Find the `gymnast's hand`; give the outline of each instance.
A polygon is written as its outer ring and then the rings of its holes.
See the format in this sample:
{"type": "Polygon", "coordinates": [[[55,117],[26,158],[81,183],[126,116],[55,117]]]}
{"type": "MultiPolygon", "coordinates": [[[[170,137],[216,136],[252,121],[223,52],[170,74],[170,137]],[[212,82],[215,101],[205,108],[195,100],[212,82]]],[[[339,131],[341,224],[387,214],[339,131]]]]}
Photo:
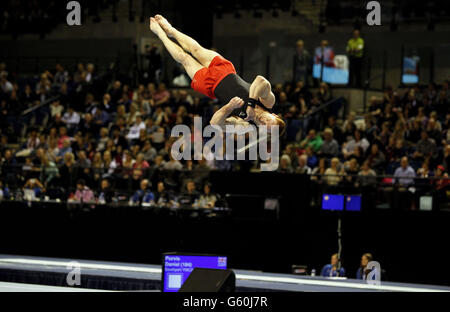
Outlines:
{"type": "Polygon", "coordinates": [[[232,98],[228,104],[231,107],[229,108],[236,109],[242,107],[244,105],[244,101],[240,98],[239,97],[235,97],[233,98],[232,98]]]}

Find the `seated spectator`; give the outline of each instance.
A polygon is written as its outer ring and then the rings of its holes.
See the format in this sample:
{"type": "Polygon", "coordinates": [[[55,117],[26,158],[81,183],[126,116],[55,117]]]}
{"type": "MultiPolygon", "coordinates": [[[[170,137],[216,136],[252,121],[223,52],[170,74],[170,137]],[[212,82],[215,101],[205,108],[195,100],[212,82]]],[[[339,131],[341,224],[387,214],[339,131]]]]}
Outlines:
{"type": "Polygon", "coordinates": [[[129,141],[136,140],[138,141],[141,130],[146,128],[144,121],[143,123],[142,117],[139,113],[136,117],[135,123],[131,126],[129,131],[126,137],[129,141]]]}
{"type": "Polygon", "coordinates": [[[60,128],[59,126],[59,136],[57,142],[57,146],[60,150],[61,149],[63,148],[63,144],[64,140],[69,139],[70,141],[70,138],[67,133],[67,128],[65,126],[61,126],[60,128]]]}
{"type": "Polygon", "coordinates": [[[188,207],[192,207],[194,203],[198,200],[199,196],[198,192],[196,190],[196,186],[194,181],[192,180],[188,180],[186,184],[186,188],[178,199],[178,201],[181,206],[188,207]]]}
{"type": "Polygon", "coordinates": [[[371,148],[370,153],[367,159],[368,161],[368,166],[374,169],[377,173],[382,173],[385,163],[385,157],[384,153],[380,150],[378,144],[374,143],[371,148]]]}
{"type": "Polygon", "coordinates": [[[209,183],[205,183],[204,188],[204,192],[200,197],[198,201],[198,207],[200,208],[211,209],[215,207],[215,202],[216,204],[217,199],[216,195],[211,192],[211,184],[209,183]]]}
{"type": "Polygon", "coordinates": [[[343,167],[342,170],[344,174],[345,172],[345,177],[342,181],[345,185],[352,186],[354,185],[357,179],[356,178],[359,172],[359,166],[356,158],[351,158],[349,161],[345,162],[343,167]]]}
{"type": "Polygon", "coordinates": [[[422,164],[421,168],[417,169],[417,177],[424,178],[428,178],[433,176],[434,175],[433,171],[429,169],[429,161],[425,160],[422,164]]]}
{"type": "Polygon", "coordinates": [[[319,163],[318,161],[318,166],[313,169],[311,173],[311,175],[314,175],[310,178],[313,180],[320,180],[322,175],[324,175],[326,170],[327,170],[327,162],[326,158],[320,158],[319,163]]]}
{"type": "Polygon", "coordinates": [[[337,253],[331,256],[331,262],[323,267],[320,275],[323,277],[345,277],[345,269],[342,267],[340,267],[338,255],[337,253]]]}
{"type": "Polygon", "coordinates": [[[165,188],[165,186],[164,182],[160,181],[157,185],[157,190],[154,195],[155,195],[155,199],[154,200],[157,206],[160,207],[166,207],[170,205],[172,201],[170,194],[165,188]]]}
{"type": "Polygon", "coordinates": [[[344,173],[343,171],[339,169],[340,162],[338,158],[333,158],[331,161],[331,166],[327,169],[326,169],[324,175],[325,173],[324,179],[328,185],[332,186],[336,186],[342,180],[342,176],[340,176],[344,173]]]}
{"type": "Polygon", "coordinates": [[[342,126],[342,133],[344,141],[346,142],[352,139],[352,137],[357,129],[355,122],[356,118],[356,113],[353,111],[351,111],[348,115],[342,126]]]}
{"type": "Polygon", "coordinates": [[[399,166],[395,171],[394,175],[396,179],[395,181],[399,184],[404,187],[407,187],[414,184],[414,179],[416,176],[414,169],[410,166],[409,167],[408,158],[406,157],[402,157],[400,164],[400,168],[399,166]]]}
{"type": "Polygon", "coordinates": [[[365,253],[361,258],[360,267],[357,271],[356,275],[356,279],[362,280],[366,280],[367,276],[371,271],[372,270],[367,269],[367,266],[369,262],[373,261],[373,258],[371,254],[369,253],[365,253]]]}
{"type": "Polygon", "coordinates": [[[0,201],[4,200],[8,200],[10,197],[10,192],[8,187],[4,186],[3,182],[4,181],[0,180],[0,201]]]}
{"type": "Polygon", "coordinates": [[[438,165],[435,171],[436,171],[435,175],[436,179],[432,180],[435,185],[435,186],[438,191],[446,189],[447,187],[450,183],[449,175],[447,174],[445,169],[444,166],[440,165],[438,165]]]}
{"type": "Polygon", "coordinates": [[[43,181],[44,185],[48,187],[59,174],[59,172],[58,168],[54,162],[50,161],[45,153],[43,153],[40,158],[41,158],[41,167],[40,180],[43,181]]]}
{"type": "Polygon", "coordinates": [[[360,147],[364,148],[363,149],[364,154],[370,144],[367,140],[367,139],[363,138],[360,130],[356,130],[354,133],[354,137],[347,143],[343,144],[342,152],[344,156],[347,160],[350,156],[354,154],[355,150],[359,147],[360,147]]]}
{"type": "Polygon", "coordinates": [[[39,146],[40,142],[40,140],[38,136],[38,132],[36,128],[32,128],[30,131],[29,135],[25,148],[30,150],[34,150],[39,146]]]}
{"type": "Polygon", "coordinates": [[[366,187],[375,187],[377,182],[376,177],[377,175],[374,170],[371,169],[369,161],[365,161],[362,166],[360,171],[358,172],[357,185],[357,186],[366,187]]]}
{"type": "Polygon", "coordinates": [[[105,203],[107,204],[112,202],[112,198],[114,197],[114,193],[111,187],[109,179],[102,179],[100,187],[100,192],[98,195],[98,199],[97,197],[98,202],[103,204],[105,203]]]}
{"type": "Polygon", "coordinates": [[[306,148],[305,153],[307,157],[307,164],[310,168],[314,168],[316,167],[318,163],[318,159],[314,153],[312,148],[311,147],[307,147],[309,148],[306,148]]]}
{"type": "MultiPolygon", "coordinates": [[[[39,198],[45,191],[45,189],[44,185],[37,179],[35,178],[31,178],[27,180],[24,186],[24,191],[29,190],[33,191],[35,195],[30,198],[31,199],[39,198]]],[[[25,195],[26,196],[27,196],[26,192],[25,195]]]]}
{"type": "Polygon", "coordinates": [[[295,171],[295,173],[302,174],[306,174],[310,175],[312,171],[310,167],[307,164],[307,158],[308,158],[306,154],[305,154],[298,156],[298,166],[295,171]]]}
{"type": "Polygon", "coordinates": [[[70,153],[72,153],[72,149],[70,139],[67,138],[63,140],[63,143],[61,148],[60,148],[57,155],[56,156],[56,160],[59,164],[64,158],[65,154],[70,153]]]}
{"type": "Polygon", "coordinates": [[[436,144],[434,140],[428,137],[428,134],[426,130],[422,130],[421,133],[421,140],[418,141],[415,153],[413,154],[413,158],[418,160],[422,160],[428,157],[436,158],[437,154],[437,148],[436,144]]]}
{"type": "Polygon", "coordinates": [[[312,148],[314,152],[318,152],[320,149],[323,143],[322,138],[318,135],[314,129],[311,129],[308,134],[308,135],[300,144],[300,148],[305,149],[308,147],[310,147],[312,148]]]}
{"type": "Polygon", "coordinates": [[[291,165],[291,160],[289,156],[287,155],[282,155],[279,166],[277,171],[281,173],[293,173],[294,171],[291,165]]]}
{"type": "Polygon", "coordinates": [[[140,183],[140,189],[135,192],[130,201],[134,204],[139,204],[146,203],[148,204],[154,201],[155,197],[154,195],[151,191],[149,187],[150,187],[150,183],[148,179],[142,179],[140,183]]]}
{"type": "Polygon", "coordinates": [[[170,159],[169,162],[165,162],[163,166],[163,169],[166,170],[181,170],[183,169],[183,165],[178,160],[174,159],[171,153],[169,155],[170,159]]]}
{"type": "Polygon", "coordinates": [[[93,192],[86,184],[84,180],[81,179],[77,181],[76,190],[75,194],[71,197],[70,196],[69,200],[80,202],[85,202],[85,203],[94,201],[95,197],[93,192]]]}
{"type": "Polygon", "coordinates": [[[166,85],[164,83],[160,83],[158,86],[158,90],[156,92],[153,96],[153,100],[155,101],[155,106],[160,106],[164,104],[168,104],[170,99],[170,92],[166,89],[166,85]]]}
{"type": "Polygon", "coordinates": [[[68,131],[69,135],[73,135],[77,129],[78,126],[80,122],[80,115],[76,112],[75,112],[73,107],[69,105],[67,112],[63,114],[62,121],[66,124],[68,131]]]}
{"type": "Polygon", "coordinates": [[[144,156],[144,159],[148,162],[153,161],[156,156],[157,156],[157,152],[155,148],[154,148],[149,140],[146,140],[143,147],[142,152],[144,156]]]}
{"type": "Polygon", "coordinates": [[[319,157],[326,157],[328,158],[337,157],[339,153],[339,145],[337,141],[333,138],[333,130],[329,128],[326,128],[323,132],[324,139],[321,147],[318,152],[319,157]]]}
{"type": "Polygon", "coordinates": [[[108,129],[105,127],[104,127],[100,129],[100,137],[98,140],[97,148],[96,150],[100,152],[102,152],[106,149],[106,145],[109,139],[110,139],[109,136],[108,129]]]}

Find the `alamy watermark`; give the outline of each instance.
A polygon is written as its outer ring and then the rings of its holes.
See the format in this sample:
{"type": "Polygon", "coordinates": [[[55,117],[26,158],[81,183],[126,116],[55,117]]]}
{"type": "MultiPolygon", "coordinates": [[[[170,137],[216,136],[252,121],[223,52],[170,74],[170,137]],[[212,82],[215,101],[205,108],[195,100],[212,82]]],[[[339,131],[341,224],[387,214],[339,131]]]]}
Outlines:
{"type": "Polygon", "coordinates": [[[66,277],[66,281],[67,285],[72,287],[75,286],[80,286],[81,284],[81,264],[75,261],[72,261],[67,264],[66,269],[70,270],[66,277]]]}
{"type": "Polygon", "coordinates": [[[223,128],[215,125],[208,125],[202,130],[202,117],[194,117],[194,132],[192,140],[191,128],[186,125],[177,125],[172,128],[171,137],[179,137],[179,139],[173,143],[171,150],[171,156],[176,160],[199,160],[203,159],[210,160],[249,160],[253,161],[262,160],[260,171],[274,171],[278,169],[279,161],[279,127],[276,125],[268,127],[264,126],[257,127],[251,124],[246,127],[231,125],[227,125],[223,128]],[[203,145],[203,138],[210,138],[210,140],[203,145]]]}
{"type": "Polygon", "coordinates": [[[366,21],[369,26],[380,26],[381,24],[381,6],[379,2],[380,1],[369,1],[366,6],[366,10],[371,10],[367,16],[366,21]]]}
{"type": "Polygon", "coordinates": [[[379,262],[375,261],[370,261],[367,265],[366,269],[371,271],[367,274],[366,281],[367,283],[371,285],[377,285],[377,286],[381,285],[381,266],[379,262]]]}
{"type": "Polygon", "coordinates": [[[77,1],[71,1],[67,3],[66,8],[68,10],[70,10],[66,18],[66,21],[69,26],[73,26],[75,25],[80,26],[81,24],[81,6],[79,2],[77,1]]]}

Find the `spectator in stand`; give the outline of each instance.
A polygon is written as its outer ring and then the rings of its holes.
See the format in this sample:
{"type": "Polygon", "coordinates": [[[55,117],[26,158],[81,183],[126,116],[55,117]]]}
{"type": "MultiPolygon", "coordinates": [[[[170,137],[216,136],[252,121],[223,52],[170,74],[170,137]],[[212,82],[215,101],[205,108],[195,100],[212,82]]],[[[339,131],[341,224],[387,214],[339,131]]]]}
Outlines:
{"type": "Polygon", "coordinates": [[[93,191],[87,186],[84,180],[81,179],[77,181],[77,188],[75,194],[68,200],[71,200],[84,203],[94,202],[95,198],[93,191]]]}
{"type": "Polygon", "coordinates": [[[59,172],[58,168],[55,163],[49,160],[47,155],[43,152],[41,156],[40,155],[41,161],[40,175],[39,177],[40,181],[42,181],[45,186],[48,187],[53,184],[55,178],[57,178],[59,174],[59,172]]]}
{"type": "Polygon", "coordinates": [[[320,275],[323,277],[345,277],[345,270],[344,268],[340,266],[338,253],[331,255],[331,259],[330,264],[325,265],[322,269],[320,275]]]}
{"type": "Polygon", "coordinates": [[[367,269],[367,265],[373,260],[373,256],[369,253],[366,253],[362,255],[359,269],[357,271],[356,275],[356,279],[362,280],[366,280],[367,276],[370,271],[370,270],[367,269]]]}
{"type": "Polygon", "coordinates": [[[204,187],[204,191],[202,195],[201,194],[198,202],[198,206],[199,208],[210,209],[214,208],[216,203],[217,199],[216,195],[211,192],[211,186],[213,186],[209,183],[205,183],[204,187]]]}
{"type": "Polygon", "coordinates": [[[68,82],[68,78],[69,74],[68,73],[61,64],[56,64],[55,69],[56,72],[55,73],[53,76],[53,86],[58,87],[56,88],[61,88],[62,85],[68,82]]]}
{"type": "Polygon", "coordinates": [[[158,91],[154,94],[153,98],[155,102],[155,106],[159,106],[164,105],[169,103],[170,97],[170,92],[166,89],[166,85],[164,83],[160,83],[158,87],[158,91]]]}
{"type": "Polygon", "coordinates": [[[376,177],[377,175],[375,171],[370,168],[369,161],[365,161],[361,167],[361,169],[358,173],[358,177],[356,181],[356,186],[361,187],[376,187],[376,183],[377,183],[376,177]]]}
{"type": "Polygon", "coordinates": [[[279,166],[277,172],[284,173],[293,173],[294,171],[291,165],[291,159],[288,155],[284,154],[286,155],[282,155],[279,166]]]}
{"type": "Polygon", "coordinates": [[[179,198],[178,201],[182,206],[187,207],[192,207],[199,197],[199,193],[196,190],[196,186],[194,181],[192,180],[188,180],[185,187],[185,190],[179,198]]]}
{"type": "MultiPolygon", "coordinates": [[[[45,194],[45,189],[44,185],[37,179],[35,178],[31,178],[27,180],[23,188],[25,190],[30,190],[34,192],[34,197],[33,197],[29,199],[39,198],[44,192],[45,194]]],[[[26,192],[25,195],[27,195],[26,192]]]]}
{"type": "Polygon", "coordinates": [[[65,154],[70,153],[72,153],[72,149],[70,139],[67,138],[63,140],[63,144],[62,148],[60,148],[56,157],[56,160],[58,163],[62,162],[65,156],[65,154]]]}
{"type": "Polygon", "coordinates": [[[307,166],[307,158],[308,158],[306,154],[301,154],[303,155],[298,156],[298,166],[295,171],[295,173],[301,174],[305,174],[310,175],[312,172],[311,168],[307,166]]]}
{"type": "Polygon", "coordinates": [[[300,144],[300,148],[305,149],[310,146],[313,150],[315,152],[319,151],[322,146],[323,142],[321,137],[316,132],[316,130],[312,129],[311,129],[308,134],[308,135],[300,144]]]}
{"type": "Polygon", "coordinates": [[[166,170],[181,170],[183,169],[183,165],[177,160],[174,157],[173,159],[172,153],[169,154],[170,160],[163,165],[163,169],[166,170]]]}
{"type": "Polygon", "coordinates": [[[427,158],[431,158],[429,157],[435,158],[437,155],[437,148],[436,144],[434,140],[428,137],[428,133],[426,130],[422,130],[421,133],[421,139],[417,144],[416,150],[413,155],[413,158],[417,160],[422,161],[427,158]]]}
{"type": "Polygon", "coordinates": [[[342,175],[344,174],[343,168],[341,169],[339,168],[340,164],[340,163],[339,159],[335,157],[331,159],[331,166],[325,170],[324,174],[325,176],[323,177],[326,183],[330,186],[337,186],[342,179],[342,175]]]}
{"type": "Polygon", "coordinates": [[[296,52],[294,56],[294,68],[295,68],[293,80],[295,82],[303,82],[307,87],[309,84],[309,74],[310,76],[312,62],[310,53],[304,48],[304,41],[299,39],[296,43],[296,52]]]}
{"type": "Polygon", "coordinates": [[[395,171],[394,176],[396,179],[395,181],[401,185],[401,186],[406,187],[410,186],[414,184],[414,179],[416,176],[414,169],[410,166],[409,167],[408,159],[406,156],[401,158],[400,167],[398,167],[395,171]]]}
{"type": "Polygon", "coordinates": [[[360,146],[362,148],[364,153],[366,151],[370,144],[366,139],[362,137],[362,134],[360,130],[356,130],[354,133],[354,137],[347,143],[344,143],[342,150],[342,152],[344,156],[344,158],[348,159],[349,158],[354,154],[356,149],[360,146]]]}
{"type": "Polygon", "coordinates": [[[370,153],[367,159],[369,167],[373,168],[376,172],[381,173],[382,173],[383,169],[384,168],[386,159],[384,154],[379,148],[378,144],[374,143],[370,149],[370,153]]]}
{"type": "Polygon", "coordinates": [[[72,136],[74,135],[80,122],[80,115],[76,112],[75,112],[73,107],[69,105],[67,112],[63,114],[62,120],[66,125],[68,130],[68,134],[72,136]]]}
{"type": "Polygon", "coordinates": [[[3,182],[4,181],[0,180],[0,201],[4,200],[8,200],[10,197],[10,191],[8,187],[4,186],[3,182]]]}
{"type": "Polygon", "coordinates": [[[139,138],[140,133],[141,129],[144,129],[144,131],[146,127],[144,121],[143,123],[142,117],[139,113],[136,117],[136,119],[133,126],[131,126],[129,131],[126,137],[128,140],[132,142],[138,140],[139,138]]]}
{"type": "Polygon", "coordinates": [[[171,197],[169,193],[165,188],[165,185],[163,181],[159,181],[157,185],[157,190],[154,195],[155,195],[155,199],[154,200],[157,206],[160,207],[165,207],[170,206],[172,201],[171,197]]]}
{"type": "Polygon", "coordinates": [[[56,100],[57,101],[52,102],[50,106],[50,114],[51,118],[53,118],[57,115],[59,115],[61,116],[64,110],[64,106],[62,105],[61,105],[60,101],[56,100]]]}
{"type": "Polygon", "coordinates": [[[106,179],[102,179],[100,189],[97,200],[100,204],[106,203],[107,204],[111,203],[114,196],[114,192],[112,191],[111,186],[110,180],[105,178],[106,179]]]}
{"type": "Polygon", "coordinates": [[[307,147],[305,151],[305,153],[307,157],[307,164],[310,168],[314,168],[316,167],[318,163],[318,159],[317,157],[314,153],[313,149],[311,147],[307,147]]]}
{"type": "Polygon", "coordinates": [[[323,131],[323,135],[324,139],[321,148],[319,149],[317,154],[321,157],[325,157],[330,158],[337,157],[339,153],[339,147],[338,143],[333,137],[333,130],[329,128],[327,128],[323,131]]]}
{"type": "Polygon", "coordinates": [[[147,203],[148,204],[152,202],[154,202],[155,197],[153,193],[150,189],[150,183],[148,179],[142,179],[140,183],[140,189],[135,192],[131,199],[132,203],[137,204],[147,203]]]}

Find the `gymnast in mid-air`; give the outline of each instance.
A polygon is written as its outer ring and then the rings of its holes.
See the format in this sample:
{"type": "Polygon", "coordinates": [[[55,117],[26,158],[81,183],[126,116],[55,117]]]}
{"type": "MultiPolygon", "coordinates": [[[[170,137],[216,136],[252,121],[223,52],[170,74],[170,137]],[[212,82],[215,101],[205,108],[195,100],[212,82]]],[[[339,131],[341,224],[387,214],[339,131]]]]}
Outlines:
{"type": "Polygon", "coordinates": [[[198,42],[174,28],[163,16],[157,15],[150,18],[150,28],[153,33],[158,36],[172,57],[183,66],[192,81],[191,88],[213,99],[217,99],[222,103],[226,103],[212,116],[210,124],[226,129],[225,125],[233,125],[239,128],[248,127],[251,123],[257,126],[266,126],[270,130],[272,126],[279,126],[279,136],[284,132],[285,122],[271,110],[275,104],[275,97],[271,90],[271,85],[263,76],[257,76],[251,84],[243,80],[236,72],[234,65],[216,52],[202,47],[198,42]]]}

